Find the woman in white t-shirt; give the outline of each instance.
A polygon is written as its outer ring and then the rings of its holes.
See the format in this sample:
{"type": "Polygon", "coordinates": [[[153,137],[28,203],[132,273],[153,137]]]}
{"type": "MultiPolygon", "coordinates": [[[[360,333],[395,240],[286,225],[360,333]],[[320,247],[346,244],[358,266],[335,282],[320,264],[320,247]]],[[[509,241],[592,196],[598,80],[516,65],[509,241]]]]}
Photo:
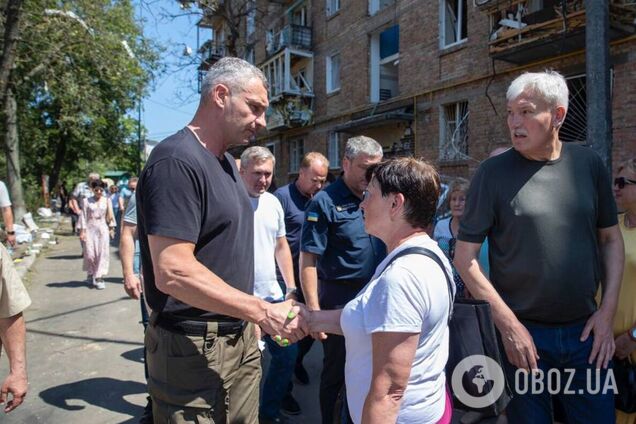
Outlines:
{"type": "Polygon", "coordinates": [[[370,282],[342,310],[309,312],[308,320],[311,331],[345,335],[346,348],[345,378],[349,411],[354,423],[450,423],[452,407],[447,393],[444,370],[448,355],[448,322],[452,287],[446,281],[453,271],[444,254],[425,231],[433,219],[440,190],[439,176],[433,167],[425,162],[411,158],[398,158],[383,162],[369,169],[366,177],[370,181],[361,206],[364,211],[366,231],[384,241],[387,247],[388,255],[378,267],[370,282]],[[400,251],[413,246],[423,247],[433,252],[442,262],[444,270],[432,259],[423,255],[411,253],[392,260],[400,251]]]}

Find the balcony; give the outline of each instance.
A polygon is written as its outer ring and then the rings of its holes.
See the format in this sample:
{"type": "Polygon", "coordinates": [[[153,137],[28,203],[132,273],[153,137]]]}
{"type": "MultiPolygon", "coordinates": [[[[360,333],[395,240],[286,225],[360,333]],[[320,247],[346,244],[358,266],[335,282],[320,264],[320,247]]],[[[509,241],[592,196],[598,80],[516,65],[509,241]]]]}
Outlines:
{"type": "MultiPolygon", "coordinates": [[[[583,0],[512,0],[503,2],[491,1],[482,1],[479,7],[481,11],[489,14],[491,25],[489,52],[492,58],[516,64],[525,64],[548,57],[552,57],[585,48],[586,11],[583,0]]],[[[636,5],[627,3],[623,0],[610,0],[610,24],[609,35],[610,39],[622,38],[635,33],[636,5]]]]}
{"type": "Polygon", "coordinates": [[[215,63],[219,60],[226,55],[226,50],[225,46],[220,43],[216,42],[212,40],[208,40],[200,47],[198,51],[202,59],[199,69],[203,70],[207,70],[215,63]]]}
{"type": "Polygon", "coordinates": [[[311,50],[312,42],[312,32],[311,27],[289,24],[276,33],[268,32],[266,38],[266,51],[269,58],[285,48],[304,50],[311,50]]]}

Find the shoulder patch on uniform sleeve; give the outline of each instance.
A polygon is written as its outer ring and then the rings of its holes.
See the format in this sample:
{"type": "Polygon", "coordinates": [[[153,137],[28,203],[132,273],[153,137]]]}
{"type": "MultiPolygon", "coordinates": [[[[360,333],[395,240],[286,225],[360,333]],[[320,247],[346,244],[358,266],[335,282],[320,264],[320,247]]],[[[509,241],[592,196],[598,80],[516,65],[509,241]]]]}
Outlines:
{"type": "Polygon", "coordinates": [[[319,215],[315,212],[308,212],[306,220],[310,222],[318,222],[319,215]]]}

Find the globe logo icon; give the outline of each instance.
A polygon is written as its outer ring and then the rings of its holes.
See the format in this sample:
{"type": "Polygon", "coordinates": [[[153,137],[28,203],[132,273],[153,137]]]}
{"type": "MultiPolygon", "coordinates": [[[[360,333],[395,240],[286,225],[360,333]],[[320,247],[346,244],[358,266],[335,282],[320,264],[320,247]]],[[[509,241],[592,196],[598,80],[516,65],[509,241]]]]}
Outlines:
{"type": "Polygon", "coordinates": [[[459,362],[453,371],[451,378],[451,385],[454,393],[458,400],[468,407],[479,409],[484,408],[493,404],[497,401],[503,392],[505,385],[505,379],[503,371],[496,361],[484,355],[472,355],[459,362]]]}
{"type": "Polygon", "coordinates": [[[491,391],[494,386],[494,380],[490,379],[482,365],[476,365],[462,375],[462,386],[467,393],[475,397],[479,397],[484,396],[491,392],[491,391]]]}

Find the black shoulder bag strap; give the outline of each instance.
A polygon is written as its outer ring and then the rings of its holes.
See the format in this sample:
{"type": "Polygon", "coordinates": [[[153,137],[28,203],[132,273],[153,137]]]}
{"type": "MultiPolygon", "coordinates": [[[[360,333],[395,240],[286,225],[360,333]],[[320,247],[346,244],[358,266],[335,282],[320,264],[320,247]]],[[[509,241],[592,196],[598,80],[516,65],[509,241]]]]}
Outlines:
{"type": "Polygon", "coordinates": [[[429,249],[417,246],[412,246],[400,251],[394,256],[391,259],[386,265],[382,272],[383,273],[391,263],[400,257],[412,254],[420,254],[428,257],[434,261],[442,270],[446,278],[449,297],[449,312],[448,323],[450,323],[452,317],[454,297],[453,292],[453,284],[440,258],[434,252],[429,249]]]}

